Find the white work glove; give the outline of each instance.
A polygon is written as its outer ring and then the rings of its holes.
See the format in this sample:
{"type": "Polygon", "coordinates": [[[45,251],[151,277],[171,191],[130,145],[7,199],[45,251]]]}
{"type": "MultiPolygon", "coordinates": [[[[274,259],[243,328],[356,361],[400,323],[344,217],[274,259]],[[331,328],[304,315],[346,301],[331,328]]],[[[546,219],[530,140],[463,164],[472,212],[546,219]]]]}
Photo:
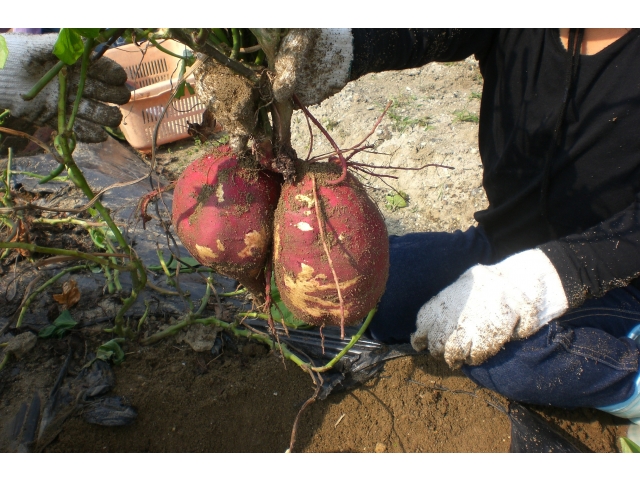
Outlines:
{"type": "Polygon", "coordinates": [[[411,338],[412,345],[418,351],[427,348],[433,356],[443,356],[451,368],[459,368],[463,363],[478,365],[497,353],[507,341],[525,338],[533,334],[550,321],[564,314],[569,307],[560,278],[553,265],[545,254],[536,248],[513,255],[492,266],[477,265],[469,269],[456,281],[423,305],[417,316],[417,327],[411,338]]]}
{"type": "Polygon", "coordinates": [[[305,106],[317,104],[339,91],[349,82],[351,65],[353,60],[353,37],[351,29],[291,29],[282,40],[276,57],[275,66],[276,76],[273,83],[273,91],[276,101],[283,101],[290,98],[295,93],[305,106]]]}
{"type": "MultiPolygon", "coordinates": [[[[24,101],[20,95],[29,91],[58,60],[52,52],[58,34],[34,35],[12,34],[3,34],[9,52],[6,64],[0,71],[0,108],[10,109],[12,116],[40,125],[48,125],[57,130],[58,96],[58,82],[56,77],[32,100],[24,101]]],[[[118,64],[104,57],[90,66],[87,77],[74,129],[79,141],[90,143],[105,141],[108,135],[100,126],[119,127],[122,117],[118,106],[106,106],[103,102],[123,105],[129,101],[130,92],[126,86],[126,73],[118,64]]],[[[69,112],[73,103],[78,84],[80,68],[79,64],[68,68],[70,74],[67,85],[69,112]]]]}

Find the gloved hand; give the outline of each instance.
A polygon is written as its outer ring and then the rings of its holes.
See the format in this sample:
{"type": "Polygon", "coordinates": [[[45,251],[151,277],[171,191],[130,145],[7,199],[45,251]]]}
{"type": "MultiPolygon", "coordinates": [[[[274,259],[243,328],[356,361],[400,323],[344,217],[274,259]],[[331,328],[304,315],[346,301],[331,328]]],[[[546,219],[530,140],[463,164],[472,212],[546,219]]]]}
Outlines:
{"type": "Polygon", "coordinates": [[[330,96],[340,91],[349,81],[351,64],[353,60],[353,37],[350,29],[291,29],[282,40],[276,58],[275,64],[276,76],[273,83],[273,91],[276,101],[282,101],[288,99],[295,93],[305,106],[319,103],[330,96]]]}
{"type": "MultiPolygon", "coordinates": [[[[10,109],[12,116],[40,125],[49,125],[57,130],[58,81],[54,78],[33,100],[25,101],[19,96],[29,91],[58,60],[52,53],[57,34],[37,35],[4,34],[9,52],[5,67],[0,70],[0,108],[10,109]]],[[[131,95],[126,85],[126,72],[116,63],[104,57],[90,66],[74,128],[79,141],[93,143],[106,140],[107,134],[100,126],[118,127],[122,118],[119,108],[104,103],[127,104],[131,95]]],[[[76,65],[70,68],[67,87],[69,107],[69,112],[73,103],[78,84],[80,67],[76,65]]]]}
{"type": "Polygon", "coordinates": [[[447,363],[453,368],[459,368],[463,363],[478,365],[497,353],[507,341],[525,338],[535,333],[544,325],[565,313],[569,306],[560,278],[553,265],[545,254],[537,249],[531,249],[514,255],[493,266],[478,265],[469,269],[455,282],[443,290],[424,305],[418,313],[416,330],[411,337],[411,343],[416,350],[428,349],[433,356],[443,355],[447,363]]]}

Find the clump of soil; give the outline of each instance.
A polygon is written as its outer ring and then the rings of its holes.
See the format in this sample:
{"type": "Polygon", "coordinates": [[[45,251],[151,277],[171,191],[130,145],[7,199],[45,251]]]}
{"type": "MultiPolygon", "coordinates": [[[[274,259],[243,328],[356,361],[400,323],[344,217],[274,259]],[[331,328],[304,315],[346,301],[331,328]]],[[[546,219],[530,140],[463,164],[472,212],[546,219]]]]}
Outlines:
{"type": "Polygon", "coordinates": [[[259,96],[258,92],[247,79],[236,74],[228,68],[210,59],[204,64],[202,69],[196,70],[196,92],[202,98],[211,98],[210,103],[206,106],[209,111],[224,127],[226,131],[238,139],[238,143],[235,147],[245,144],[249,135],[253,130],[257,116],[257,103],[259,96]]]}

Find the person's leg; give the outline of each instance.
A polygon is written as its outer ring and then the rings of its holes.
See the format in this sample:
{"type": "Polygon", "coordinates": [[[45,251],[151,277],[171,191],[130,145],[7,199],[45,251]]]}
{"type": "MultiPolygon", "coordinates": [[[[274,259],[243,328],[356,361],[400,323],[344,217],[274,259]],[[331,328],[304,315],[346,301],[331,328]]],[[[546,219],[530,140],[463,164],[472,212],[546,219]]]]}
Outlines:
{"type": "Polygon", "coordinates": [[[634,339],[628,337],[631,331],[640,324],[640,291],[632,286],[613,290],[603,297],[589,301],[546,326],[534,335],[524,340],[508,342],[499,353],[479,366],[463,366],[464,373],[479,385],[498,392],[510,399],[527,403],[568,408],[581,407],[603,408],[624,402],[637,393],[639,346],[634,339]]]}
{"type": "Polygon", "coordinates": [[[464,232],[458,230],[454,233],[434,232],[416,233],[390,237],[390,271],[385,292],[379,304],[378,309],[367,332],[375,340],[389,344],[409,342],[411,333],[415,331],[417,313],[424,303],[453,282],[470,267],[479,264],[489,264],[492,256],[490,244],[483,230],[473,227],[464,232]]]}

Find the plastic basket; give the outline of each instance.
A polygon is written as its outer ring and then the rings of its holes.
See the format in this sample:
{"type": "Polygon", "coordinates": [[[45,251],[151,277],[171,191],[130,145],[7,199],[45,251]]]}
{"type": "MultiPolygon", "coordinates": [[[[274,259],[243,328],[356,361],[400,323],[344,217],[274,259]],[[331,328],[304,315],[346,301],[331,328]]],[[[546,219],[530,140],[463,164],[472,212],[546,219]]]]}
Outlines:
{"type": "MultiPolygon", "coordinates": [[[[179,73],[178,68],[179,59],[173,56],[164,53],[148,42],[144,42],[140,45],[130,44],[107,50],[103,55],[115,61],[127,72],[127,83],[134,90],[167,80],[173,77],[177,78],[179,73]]],[[[171,40],[161,42],[162,47],[178,55],[183,55],[185,50],[189,51],[188,47],[178,42],[171,40]]]]}
{"type": "MultiPolygon", "coordinates": [[[[147,151],[151,149],[153,132],[157,122],[177,82],[179,59],[160,51],[153,46],[144,44],[139,47],[135,45],[128,45],[107,51],[105,55],[120,64],[128,74],[127,82],[133,89],[130,102],[120,107],[123,117],[120,127],[129,144],[136,149],[147,151]]],[[[185,88],[185,95],[179,99],[172,101],[159,127],[157,145],[162,145],[189,137],[188,131],[188,123],[201,123],[205,107],[198,102],[196,95],[191,95],[185,88]]],[[[168,40],[161,45],[174,53],[183,54],[185,46],[177,42],[168,40]]],[[[192,86],[195,80],[191,76],[187,80],[192,86]]]]}

